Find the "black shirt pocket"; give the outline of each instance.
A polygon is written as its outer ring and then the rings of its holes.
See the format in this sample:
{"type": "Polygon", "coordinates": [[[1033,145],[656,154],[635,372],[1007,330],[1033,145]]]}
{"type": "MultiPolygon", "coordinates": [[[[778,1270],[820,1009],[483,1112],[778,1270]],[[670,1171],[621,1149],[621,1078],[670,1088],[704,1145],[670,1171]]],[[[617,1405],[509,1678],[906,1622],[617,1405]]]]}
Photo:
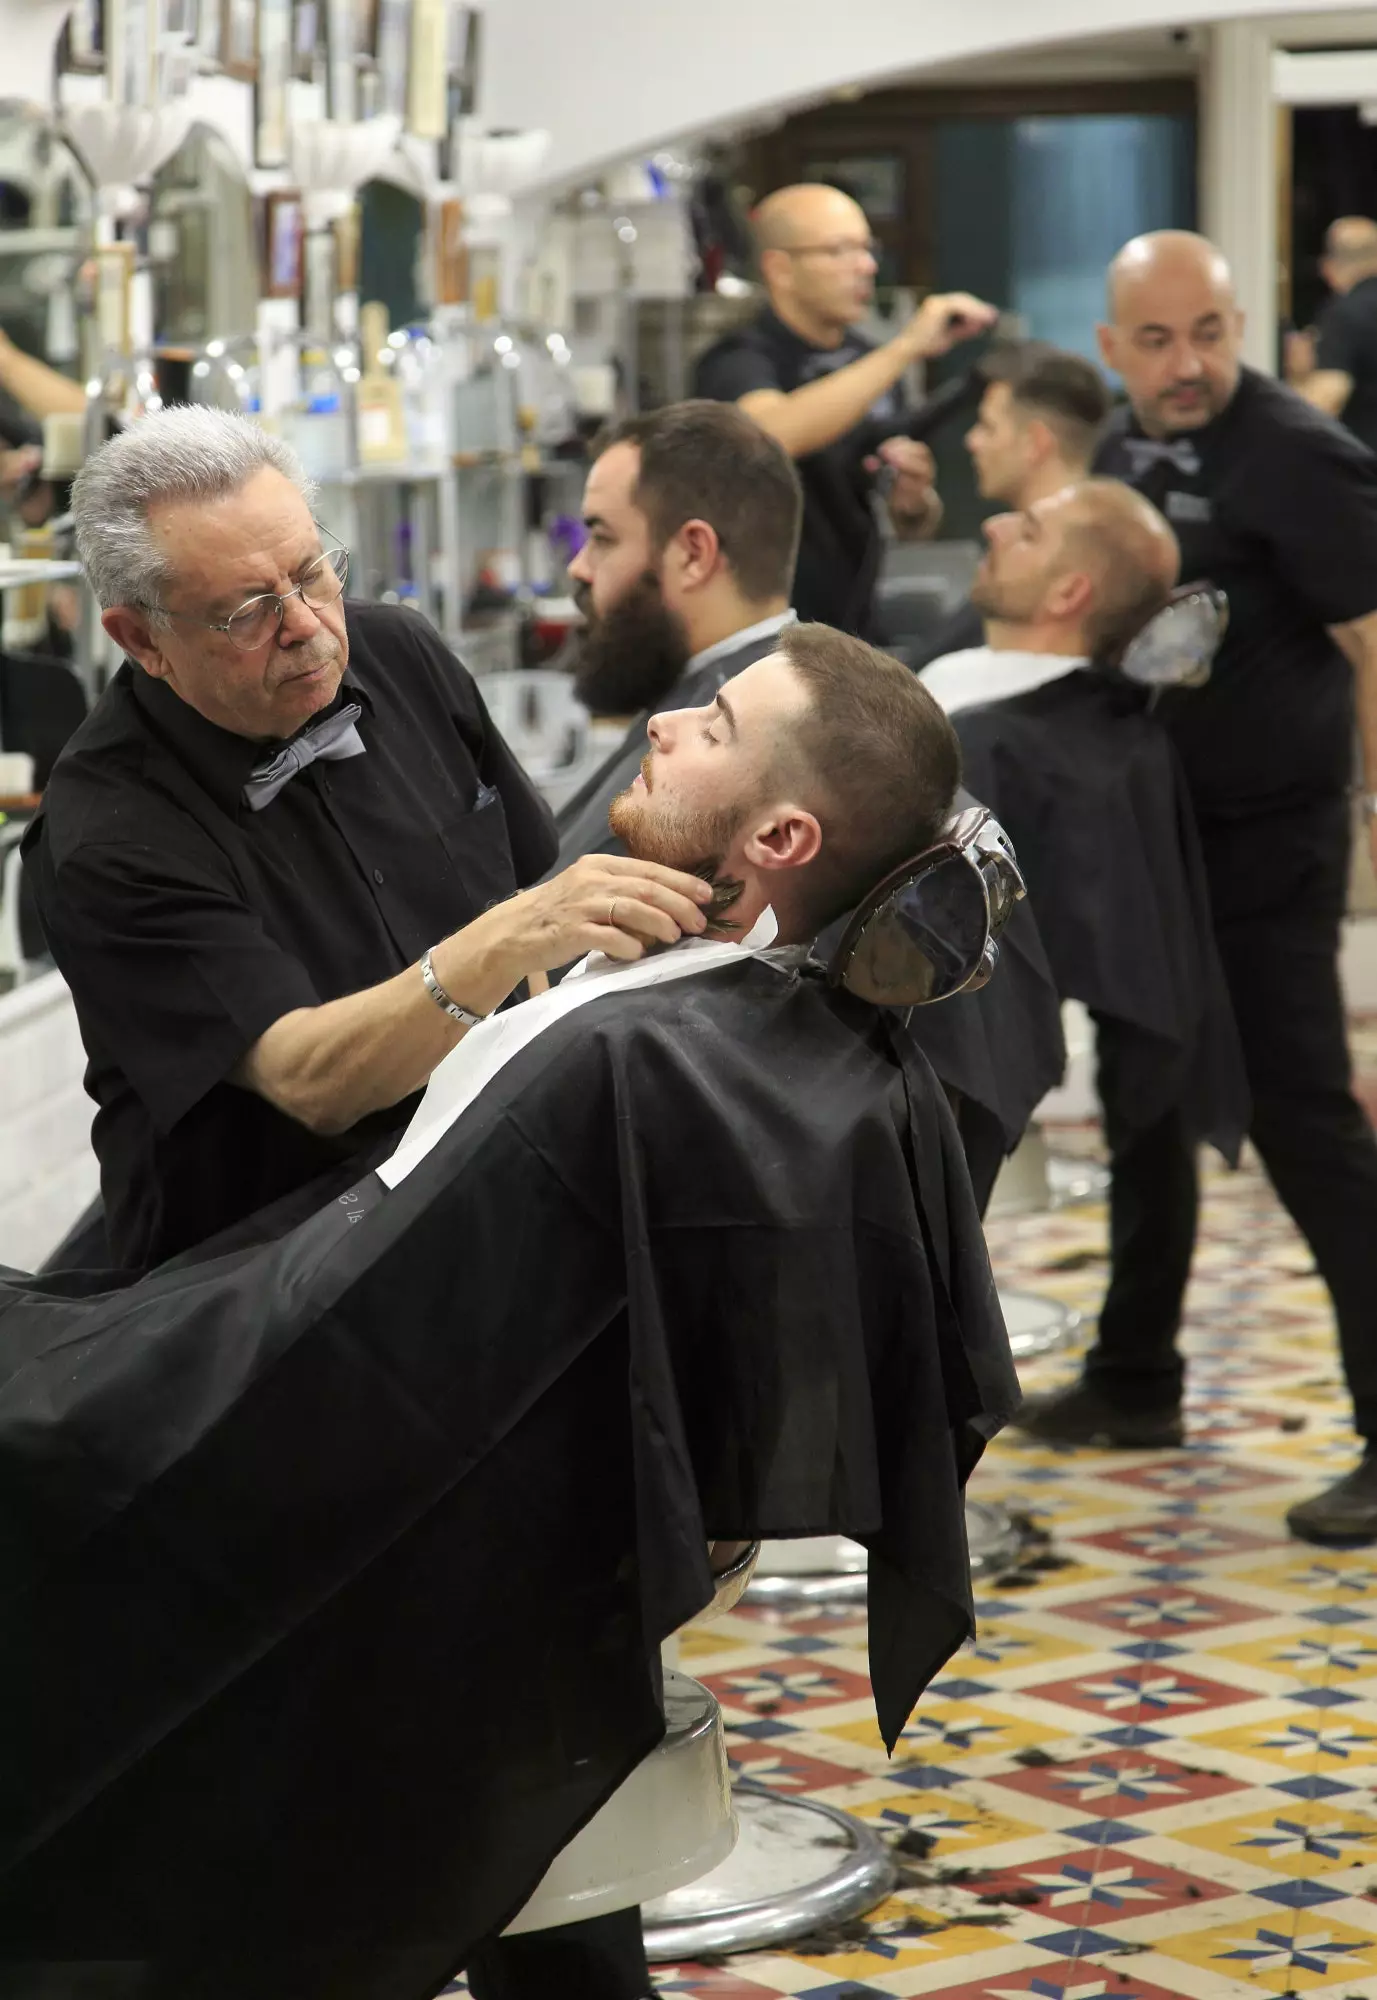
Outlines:
{"type": "Polygon", "coordinates": [[[449,814],[440,829],[440,837],[453,868],[462,882],[475,916],[511,895],[518,888],[503,801],[495,788],[480,784],[472,809],[449,814]]]}

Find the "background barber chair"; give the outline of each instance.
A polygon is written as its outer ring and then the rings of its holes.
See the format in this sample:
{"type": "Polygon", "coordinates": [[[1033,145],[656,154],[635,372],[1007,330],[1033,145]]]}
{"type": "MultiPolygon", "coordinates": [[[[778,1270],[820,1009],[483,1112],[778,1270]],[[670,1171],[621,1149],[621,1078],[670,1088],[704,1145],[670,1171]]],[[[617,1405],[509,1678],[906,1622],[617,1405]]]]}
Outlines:
{"type": "Polygon", "coordinates": [[[479,686],[495,725],[554,812],[574,794],[606,757],[606,745],[590,740],[590,717],[574,695],[571,678],[565,673],[551,670],[530,669],[487,674],[479,686]]]}
{"type": "Polygon", "coordinates": [[[86,717],[87,698],[75,671],[54,656],[9,653],[0,655],[0,743],[7,752],[25,752],[34,759],[36,789],[42,791],[60,751],[86,717]]]}
{"type": "MultiPolygon", "coordinates": [[[[986,1215],[994,1218],[1046,1212],[1108,1198],[1110,1171],[1098,1161],[1049,1150],[1042,1125],[1035,1122],[1004,1166],[996,1182],[986,1215]]],[[[1078,1001],[1065,1002],[1060,1010],[1067,1056],[1067,1079],[1052,1098],[1062,1117],[1092,1119],[1099,1115],[1092,1078],[1095,1050],[1094,1029],[1087,1011],[1078,1001]]]]}
{"type": "Polygon", "coordinates": [[[931,641],[965,601],[981,551],[976,542],[944,542],[917,544],[894,541],[887,544],[875,593],[872,613],[876,643],[907,664],[927,653],[931,641]]]}

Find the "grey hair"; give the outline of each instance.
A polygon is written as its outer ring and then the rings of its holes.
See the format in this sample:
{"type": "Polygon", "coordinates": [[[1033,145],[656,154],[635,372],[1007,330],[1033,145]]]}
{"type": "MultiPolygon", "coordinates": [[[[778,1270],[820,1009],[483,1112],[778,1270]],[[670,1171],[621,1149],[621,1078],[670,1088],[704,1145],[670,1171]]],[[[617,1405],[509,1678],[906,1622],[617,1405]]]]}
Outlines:
{"type": "Polygon", "coordinates": [[[101,608],[136,604],[160,619],[165,616],[161,595],[173,572],[150,532],[148,516],[153,506],[178,502],[194,505],[234,495],[265,467],[279,471],[311,505],[316,489],[293,449],[245,416],[206,406],[175,406],[139,419],[98,449],[84,464],[74,480],[71,503],[78,552],[101,608]]]}

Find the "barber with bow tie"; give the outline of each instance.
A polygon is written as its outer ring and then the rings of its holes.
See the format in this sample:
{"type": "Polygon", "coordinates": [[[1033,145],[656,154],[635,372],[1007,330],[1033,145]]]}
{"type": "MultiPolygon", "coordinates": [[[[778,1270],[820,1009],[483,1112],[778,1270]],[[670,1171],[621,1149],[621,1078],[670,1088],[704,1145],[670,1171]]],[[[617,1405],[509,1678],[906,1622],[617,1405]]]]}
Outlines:
{"type": "Polygon", "coordinates": [[[705,883],[652,865],[594,856],[535,889],[558,852],[549,813],[492,725],[473,681],[418,614],[344,599],[347,560],[311,516],[309,488],[292,453],[246,420],[207,408],[178,408],[144,418],[98,451],[78,476],[73,499],[79,550],[125,664],[57,764],[24,851],[45,933],[74,997],[86,1050],[110,1252],[122,1269],[152,1267],[319,1177],[382,1148],[402,1129],[429,1074],[467,1029],[527,980],[596,948],[635,958],[646,940],[701,930],[705,883]]]}
{"type": "MultiPolygon", "coordinates": [[[[1112,421],[1095,469],[1132,482],[1166,514],[1182,547],[1181,578],[1210,580],[1228,594],[1231,621],[1206,687],[1166,695],[1157,710],[1178,746],[1198,819],[1218,940],[1243,1046],[1253,1103],[1251,1135],[1277,1191],[1308,1243],[1332,1299],[1357,1428],[1368,1449],[1356,1471],[1288,1515],[1292,1531],[1318,1541],[1377,1538],[1377,1141],[1352,1091],[1337,960],[1348,882],[1355,725],[1362,756],[1369,834],[1377,838],[1377,457],[1287,388],[1239,364],[1242,323],[1225,259],[1202,237],[1166,231],[1130,242],[1112,264],[1102,357],[1123,379],[1130,405],[1112,421]]],[[[1116,1166],[1112,1206],[1115,1270],[1083,1381],[1061,1395],[1032,1399],[1025,1426],[1053,1442],[1117,1442],[1151,1413],[1179,1437],[1182,1366],[1175,1344],[1196,1226],[1195,1164],[1177,1120],[1167,1119],[1116,1166]]]]}

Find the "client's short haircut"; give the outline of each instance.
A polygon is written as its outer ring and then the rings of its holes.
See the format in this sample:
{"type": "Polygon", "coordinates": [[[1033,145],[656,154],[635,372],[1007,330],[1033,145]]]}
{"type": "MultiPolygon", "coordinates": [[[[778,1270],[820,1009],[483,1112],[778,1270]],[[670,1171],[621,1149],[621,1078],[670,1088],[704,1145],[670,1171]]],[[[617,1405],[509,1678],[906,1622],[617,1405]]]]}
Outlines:
{"type": "Polygon", "coordinates": [[[1162,514],[1136,490],[1115,478],[1093,477],[1076,483],[1076,505],[1065,526],[1065,551],[1070,562],[1083,563],[1095,575],[1094,601],[1083,622],[1083,634],[1091,656],[1106,665],[1117,665],[1130,642],[1170,601],[1179,573],[1180,553],[1176,535],[1162,514]]]}
{"type": "Polygon", "coordinates": [[[1037,340],[997,344],[985,357],[979,367],[986,381],[1006,383],[1016,410],[1039,419],[1051,429],[1065,458],[1077,464],[1088,465],[1112,405],[1109,392],[1100,370],[1080,356],[1037,340]]]}
{"type": "Polygon", "coordinates": [[[781,760],[803,780],[822,828],[823,850],[804,872],[805,919],[818,931],[855,906],[882,877],[935,842],[950,815],[961,769],[958,739],[944,711],[909,668],[861,640],[820,624],[798,624],[780,633],[779,650],[808,689],[809,708],[792,730],[781,760]]]}
{"type": "Polygon", "coordinates": [[[634,444],[642,454],[634,501],[649,521],[654,545],[661,549],[688,520],[701,519],[712,527],[744,597],[753,603],[790,595],[802,518],[802,491],[797,470],[784,448],[734,405],[699,399],[668,406],[609,428],[595,442],[598,456],[617,443],[634,444]]]}

